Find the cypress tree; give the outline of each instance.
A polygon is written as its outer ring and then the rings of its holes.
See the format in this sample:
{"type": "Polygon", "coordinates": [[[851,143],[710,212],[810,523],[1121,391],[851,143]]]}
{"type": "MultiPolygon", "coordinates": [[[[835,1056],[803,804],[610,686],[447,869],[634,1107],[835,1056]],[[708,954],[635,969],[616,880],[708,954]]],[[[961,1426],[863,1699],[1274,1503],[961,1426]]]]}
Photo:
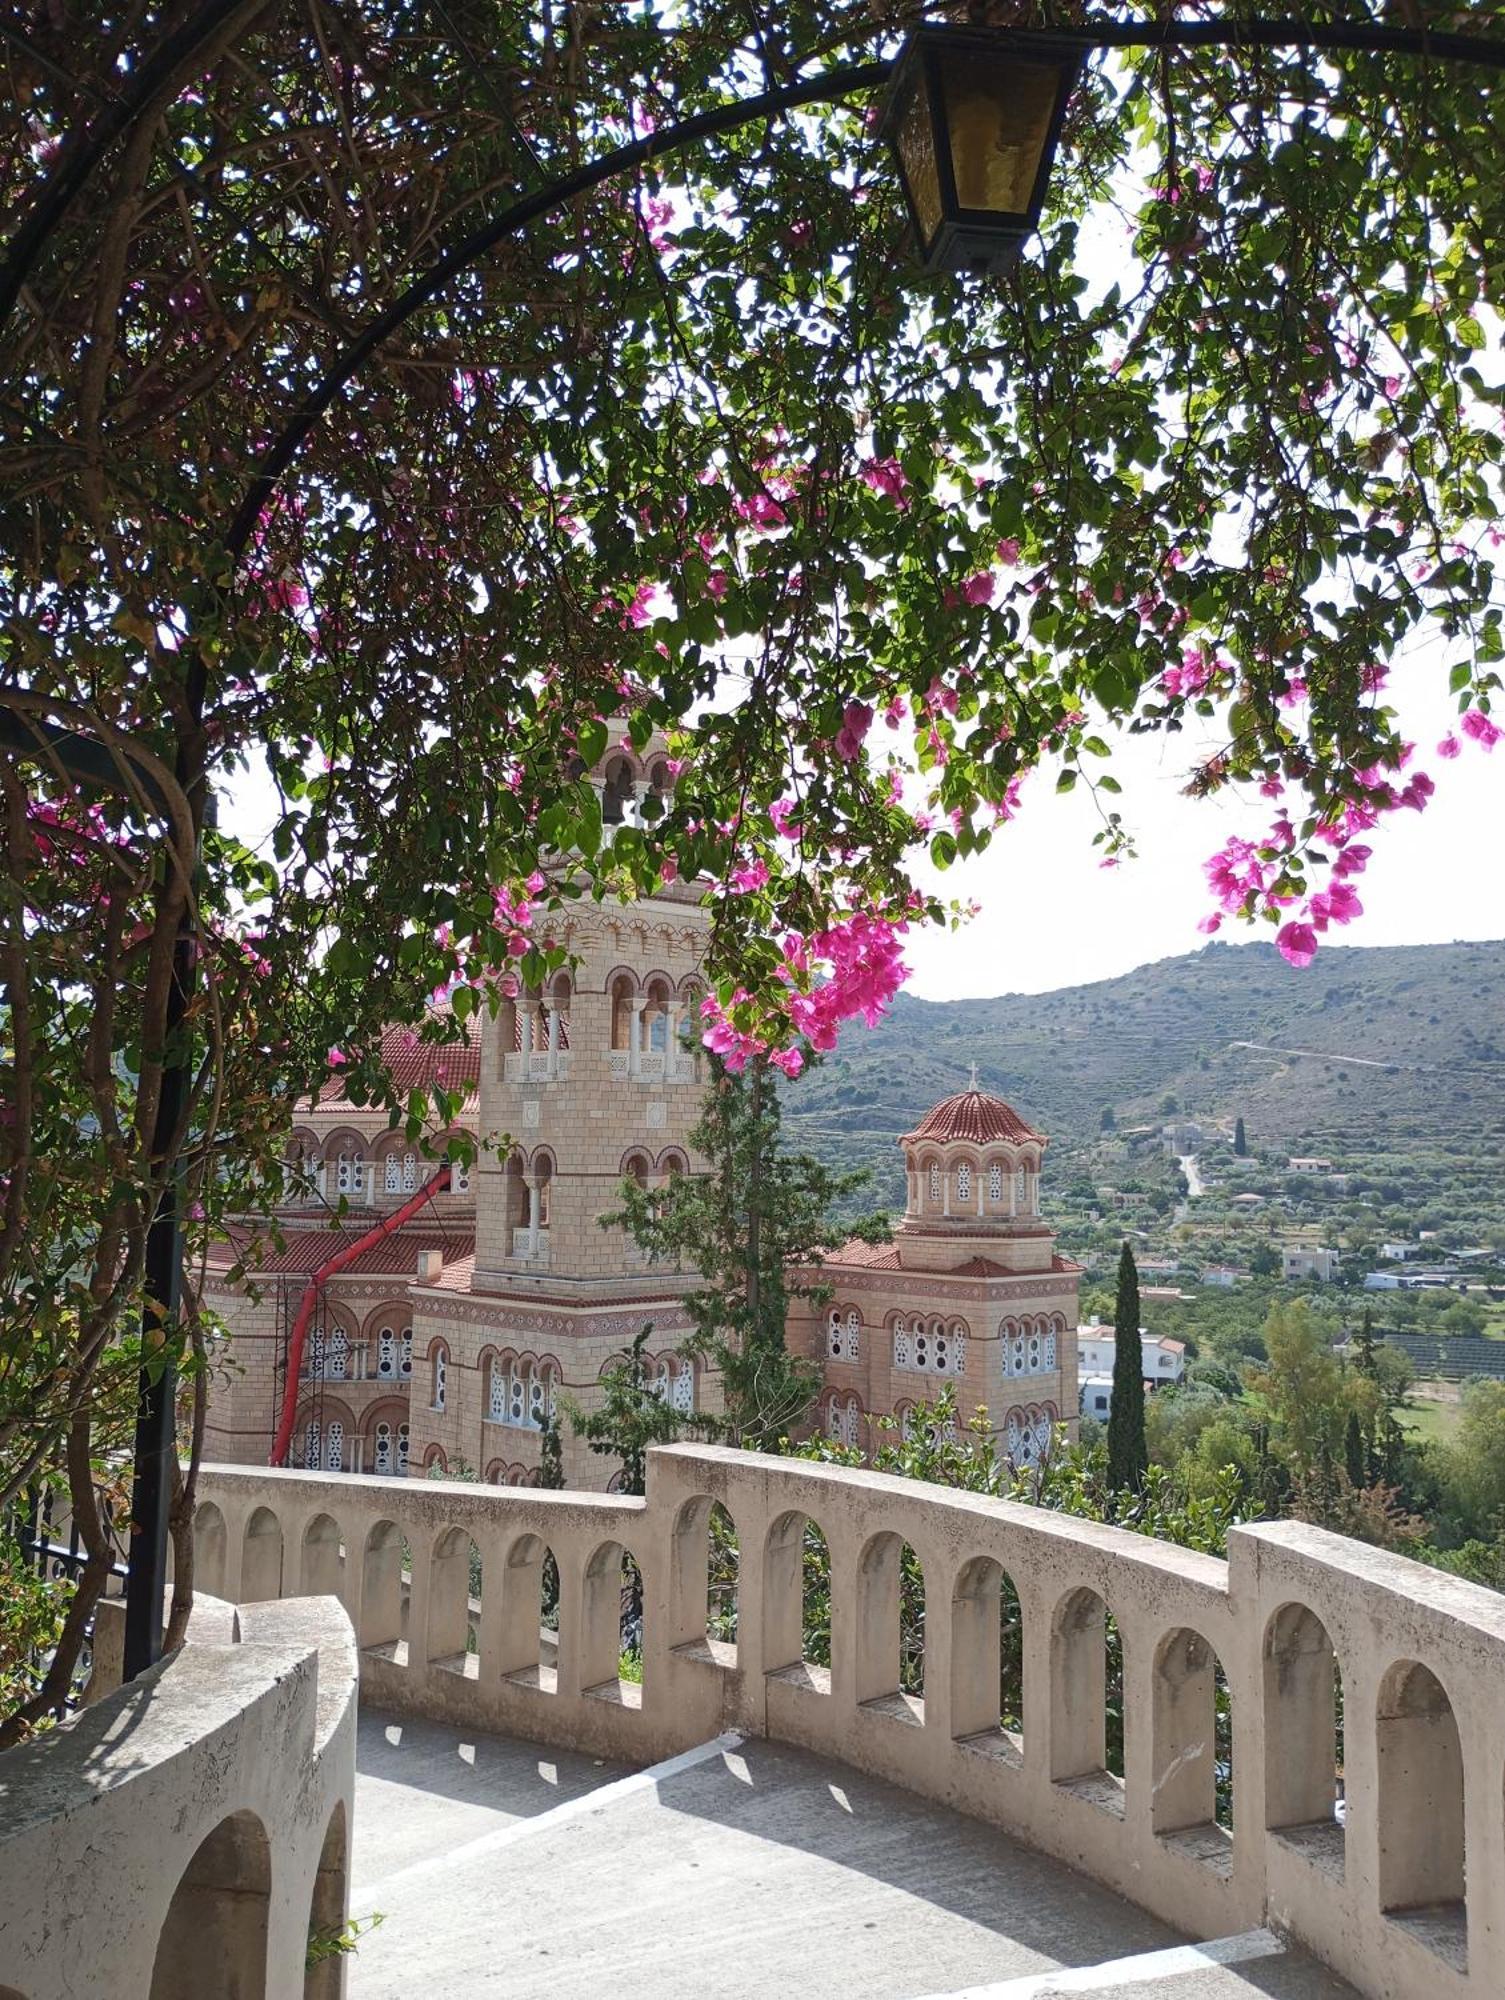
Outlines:
{"type": "Polygon", "coordinates": [[[1140,1306],[1137,1267],[1129,1243],[1124,1241],[1119,1262],[1115,1314],[1115,1359],[1107,1438],[1109,1483],[1113,1489],[1138,1491],[1143,1485],[1148,1468],[1142,1359],[1139,1330],[1140,1306]]]}
{"type": "Polygon", "coordinates": [[[1247,1143],[1244,1120],[1241,1115],[1236,1118],[1233,1146],[1235,1157],[1247,1157],[1247,1143]]]}
{"type": "Polygon", "coordinates": [[[1345,1468],[1349,1482],[1356,1489],[1364,1488],[1368,1484],[1367,1471],[1367,1458],[1362,1426],[1357,1410],[1350,1410],[1346,1421],[1344,1446],[1345,1468]]]}

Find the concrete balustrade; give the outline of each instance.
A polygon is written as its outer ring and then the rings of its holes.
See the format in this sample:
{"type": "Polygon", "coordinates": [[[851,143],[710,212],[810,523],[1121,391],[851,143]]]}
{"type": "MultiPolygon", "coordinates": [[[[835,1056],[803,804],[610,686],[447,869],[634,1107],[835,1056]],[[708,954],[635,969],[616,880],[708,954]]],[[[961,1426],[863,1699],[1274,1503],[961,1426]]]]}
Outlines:
{"type": "Polygon", "coordinates": [[[869,1771],[1002,1827],[1196,1935],[1217,1936],[1274,1921],[1376,2000],[1505,1993],[1505,1598],[1299,1523],[1235,1529],[1227,1562],[1054,1513],[873,1474],[686,1444],[651,1453],[647,1499],[221,1467],[205,1468],[198,1528],[204,1587],[234,1599],[280,1575],[283,1591],[336,1588],[360,1637],[366,1695],[383,1706],[646,1764],[733,1728],[790,1742],[869,1771]],[[734,1526],[739,1554],[734,1646],[707,1632],[707,1531],[718,1501],[734,1526]],[[806,1526],[830,1551],[830,1668],[803,1659],[806,1526]],[[923,1693],[900,1686],[900,1614],[906,1556],[923,1583],[923,1693]],[[643,1683],[617,1678],[625,1559],[642,1579],[643,1683]],[[1121,1717],[1109,1715],[1109,1654],[1121,1664],[1122,1777],[1107,1768],[1121,1717]],[[539,1629],[547,1564],[557,1572],[557,1633],[539,1629]],[[1015,1684],[1000,1690],[1006,1640],[1015,1684]]]}
{"type": "MultiPolygon", "coordinates": [[[[233,1606],[197,1596],[185,1645],[141,1678],[96,1700],[68,1723],[0,1756],[0,1992],[24,2000],[72,2000],[85,1995],[137,2000],[342,2000],[346,1960],[338,1955],[306,1969],[309,1932],[340,1927],[347,1915],[347,1865],[354,1791],[357,1665],[353,1631],[340,1606],[329,1598],[233,1606]]],[[[253,1567],[264,1559],[270,1533],[246,1517],[253,1567]]],[[[211,1560],[215,1553],[213,1516],[201,1525],[201,1548],[211,1560]]]]}

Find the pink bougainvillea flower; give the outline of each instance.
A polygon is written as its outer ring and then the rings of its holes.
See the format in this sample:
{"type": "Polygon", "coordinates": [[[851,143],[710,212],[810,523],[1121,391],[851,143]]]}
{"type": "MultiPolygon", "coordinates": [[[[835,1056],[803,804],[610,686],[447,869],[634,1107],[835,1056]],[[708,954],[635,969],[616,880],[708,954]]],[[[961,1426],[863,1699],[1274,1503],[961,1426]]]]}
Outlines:
{"type": "Polygon", "coordinates": [[[800,1048],[793,1046],[771,1053],[769,1058],[770,1064],[781,1071],[786,1077],[792,1080],[800,1075],[804,1066],[804,1058],[800,1048]]]}
{"type": "Polygon", "coordinates": [[[907,705],[902,697],[895,695],[886,705],[883,712],[886,725],[891,729],[897,729],[907,714],[907,705]]]}
{"type": "Polygon", "coordinates": [[[1020,556],[1020,544],[1017,539],[1010,537],[999,540],[996,551],[998,561],[1006,567],[1016,566],[1020,556]]]}
{"type": "Polygon", "coordinates": [[[725,597],[728,588],[729,580],[727,572],[717,569],[707,577],[705,588],[708,595],[718,601],[725,597]]]}
{"type": "Polygon", "coordinates": [[[840,730],[835,740],[836,754],[845,761],[853,761],[860,753],[874,717],[873,707],[869,704],[853,700],[846,705],[840,730]]]}
{"type": "Polygon", "coordinates": [[[1457,737],[1450,731],[1439,742],[1437,746],[1437,754],[1447,760],[1456,759],[1461,753],[1461,745],[1457,737]]]}
{"type": "Polygon", "coordinates": [[[752,893],[766,885],[769,879],[769,871],[765,862],[760,857],[731,871],[730,886],[733,892],[740,895],[752,893]]]}
{"type": "Polygon", "coordinates": [[[990,572],[983,571],[974,574],[964,582],[962,594],[967,603],[976,606],[989,604],[993,599],[996,581],[990,572]]]}
{"type": "Polygon", "coordinates": [[[909,502],[907,496],[909,484],[906,474],[896,458],[889,457],[881,459],[874,458],[863,461],[859,466],[859,477],[874,491],[889,498],[900,509],[908,508],[909,502]]]}
{"type": "Polygon", "coordinates": [[[793,797],[784,797],[773,802],[769,808],[769,819],[779,835],[792,841],[798,840],[801,832],[800,824],[793,816],[798,803],[793,797]]]}
{"type": "Polygon", "coordinates": [[[677,861],[671,856],[667,856],[662,859],[659,869],[661,881],[667,884],[677,880],[679,871],[677,861]]]}
{"type": "Polygon", "coordinates": [[[331,1047],[328,1052],[328,1066],[333,1069],[346,1065],[348,1061],[346,1054],[338,1047],[331,1047]]]}
{"type": "Polygon", "coordinates": [[[1290,921],[1277,932],[1276,943],[1281,955],[1293,966],[1304,968],[1312,963],[1318,948],[1318,939],[1311,925],[1297,921],[1290,921]]]}
{"type": "Polygon", "coordinates": [[[1492,751],[1505,732],[1479,709],[1470,709],[1461,718],[1460,727],[1464,735],[1480,745],[1485,751],[1492,751]]]}

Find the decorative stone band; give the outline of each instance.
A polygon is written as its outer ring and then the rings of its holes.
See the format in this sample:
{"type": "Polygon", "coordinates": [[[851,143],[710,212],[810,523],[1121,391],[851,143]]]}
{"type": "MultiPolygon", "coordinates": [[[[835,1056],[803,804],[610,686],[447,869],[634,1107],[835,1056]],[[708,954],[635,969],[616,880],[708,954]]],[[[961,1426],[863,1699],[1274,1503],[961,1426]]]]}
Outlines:
{"type": "Polygon", "coordinates": [[[185,1647],[142,1677],[95,1702],[68,1723],[0,1757],[0,1990],[39,2000],[108,1994],[110,2000],[197,2000],[226,1991],[226,1967],[235,1967],[237,1991],[282,2000],[341,2000],[344,1959],[337,1956],[304,1973],[310,1930],[338,1928],[347,1916],[347,1859],[354,1786],[357,1665],[353,1631],[339,1604],[327,1599],[233,1607],[198,1597],[185,1647]]]}
{"type": "Polygon", "coordinates": [[[1225,1936],[1273,1920],[1376,2000],[1501,1995],[1505,1981],[1505,1597],[1298,1523],[1235,1529],[1227,1563],[1094,1523],[888,1476],[684,1444],[650,1454],[647,1499],[206,1467],[197,1529],[205,1586],[248,1601],[287,1592],[338,1592],[359,1632],[367,1691],[379,1704],[647,1764],[733,1728],[791,1741],[992,1821],[1201,1937],[1225,1936]],[[707,1630],[710,1508],[724,1506],[739,1548],[733,1645],[724,1588],[707,1630]],[[804,1659],[806,1551],[822,1546],[829,1563],[829,1666],[804,1659]],[[642,1684],[617,1679],[625,1608],[641,1605],[642,1684]],[[899,1657],[920,1632],[923,1693],[899,1657]],[[901,1603],[922,1579],[925,1616],[901,1624],[901,1603]],[[1342,1767],[1335,1746],[1335,1690],[1342,1686],[1342,1767]]]}

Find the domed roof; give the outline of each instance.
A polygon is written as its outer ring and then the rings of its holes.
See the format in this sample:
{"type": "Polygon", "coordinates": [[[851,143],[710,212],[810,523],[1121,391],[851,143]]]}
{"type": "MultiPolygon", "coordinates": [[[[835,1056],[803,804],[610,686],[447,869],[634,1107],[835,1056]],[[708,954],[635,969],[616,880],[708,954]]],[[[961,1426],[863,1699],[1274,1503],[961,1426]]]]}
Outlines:
{"type": "Polygon", "coordinates": [[[1007,1102],[974,1086],[943,1099],[931,1109],[915,1130],[902,1136],[906,1141],[965,1142],[980,1144],[999,1142],[1044,1144],[1044,1136],[1033,1129],[1007,1102]]]}

